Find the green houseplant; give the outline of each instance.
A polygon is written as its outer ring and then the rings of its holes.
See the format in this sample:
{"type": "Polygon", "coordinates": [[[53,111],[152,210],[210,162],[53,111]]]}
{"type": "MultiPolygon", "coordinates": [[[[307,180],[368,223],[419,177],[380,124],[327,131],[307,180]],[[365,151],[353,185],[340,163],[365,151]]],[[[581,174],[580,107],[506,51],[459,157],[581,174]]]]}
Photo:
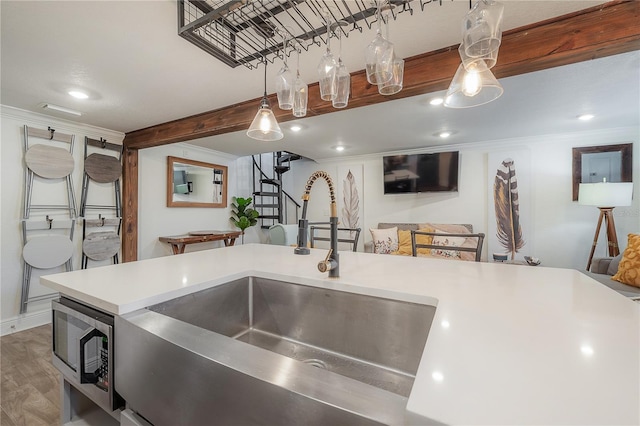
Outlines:
{"type": "Polygon", "coordinates": [[[249,206],[252,202],[252,198],[233,197],[233,200],[231,204],[232,214],[230,218],[234,225],[242,231],[242,243],[244,243],[244,234],[246,228],[256,225],[259,214],[258,212],[249,206]]]}

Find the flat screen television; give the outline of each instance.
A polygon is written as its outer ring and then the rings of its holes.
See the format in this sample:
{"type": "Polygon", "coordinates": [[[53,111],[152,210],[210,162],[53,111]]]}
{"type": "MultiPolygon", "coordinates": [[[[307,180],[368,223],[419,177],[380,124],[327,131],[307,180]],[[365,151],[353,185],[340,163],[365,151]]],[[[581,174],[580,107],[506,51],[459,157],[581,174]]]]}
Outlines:
{"type": "Polygon", "coordinates": [[[384,182],[384,194],[433,192],[458,192],[459,151],[434,153],[386,156],[383,157],[384,182]]]}

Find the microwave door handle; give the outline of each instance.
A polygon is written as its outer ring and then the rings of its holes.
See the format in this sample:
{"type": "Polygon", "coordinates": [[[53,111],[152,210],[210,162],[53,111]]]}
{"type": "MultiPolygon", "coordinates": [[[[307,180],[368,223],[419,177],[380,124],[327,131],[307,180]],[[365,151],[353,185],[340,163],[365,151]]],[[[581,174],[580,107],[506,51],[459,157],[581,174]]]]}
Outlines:
{"type": "MultiPolygon", "coordinates": [[[[95,328],[91,328],[81,336],[79,340],[79,356],[78,360],[79,366],[78,370],[79,372],[80,383],[92,383],[94,384],[98,382],[98,376],[95,372],[89,373],[85,371],[85,346],[92,338],[97,337],[102,337],[105,335],[95,328]]],[[[99,359],[99,352],[97,355],[99,359]]]]}

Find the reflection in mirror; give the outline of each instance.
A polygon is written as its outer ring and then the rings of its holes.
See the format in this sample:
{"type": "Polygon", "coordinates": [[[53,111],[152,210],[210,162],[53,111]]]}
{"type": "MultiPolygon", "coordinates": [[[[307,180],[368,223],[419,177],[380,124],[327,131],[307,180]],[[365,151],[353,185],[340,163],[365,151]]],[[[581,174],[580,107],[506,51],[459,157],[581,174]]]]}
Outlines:
{"type": "Polygon", "coordinates": [[[220,165],[169,156],[167,174],[167,207],[217,207],[222,208],[227,207],[227,167],[220,165]]]}
{"type": "Polygon", "coordinates": [[[578,201],[578,189],[580,183],[593,183],[602,182],[604,178],[608,182],[632,182],[632,144],[618,144],[612,145],[573,148],[573,200],[578,201]]]}

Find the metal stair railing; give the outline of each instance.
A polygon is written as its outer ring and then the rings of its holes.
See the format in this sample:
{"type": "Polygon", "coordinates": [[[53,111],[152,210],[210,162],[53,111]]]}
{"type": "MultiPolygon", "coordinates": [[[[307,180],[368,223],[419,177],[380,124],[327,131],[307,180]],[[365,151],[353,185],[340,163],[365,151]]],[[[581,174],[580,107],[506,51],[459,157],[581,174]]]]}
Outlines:
{"type": "MultiPolygon", "coordinates": [[[[255,197],[271,197],[275,199],[271,203],[259,202],[254,202],[254,208],[260,212],[259,219],[263,220],[261,227],[266,228],[270,227],[264,222],[268,220],[272,221],[271,225],[277,223],[287,223],[289,216],[289,207],[292,202],[295,207],[295,221],[299,215],[299,209],[301,206],[293,197],[282,188],[282,179],[278,179],[276,176],[270,177],[264,172],[262,164],[262,155],[260,155],[259,162],[252,155],[253,169],[253,193],[255,197]],[[273,185],[278,191],[265,191],[264,184],[273,185]],[[264,209],[272,209],[271,214],[265,214],[264,209]],[[256,171],[260,174],[256,177],[256,171]]],[[[273,172],[281,175],[276,168],[276,152],[274,156],[273,172]]]]}

